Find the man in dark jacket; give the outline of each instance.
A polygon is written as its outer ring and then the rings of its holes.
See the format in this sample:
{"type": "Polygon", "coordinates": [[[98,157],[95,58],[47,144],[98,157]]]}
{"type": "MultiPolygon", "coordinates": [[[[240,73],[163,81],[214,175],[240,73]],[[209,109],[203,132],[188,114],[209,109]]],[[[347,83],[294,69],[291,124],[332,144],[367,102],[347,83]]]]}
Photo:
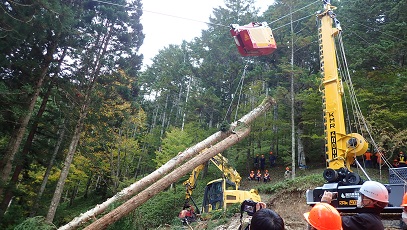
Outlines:
{"type": "MultiPolygon", "coordinates": [[[[381,211],[387,206],[388,202],[388,191],[384,185],[378,182],[374,181],[365,181],[359,191],[359,197],[357,203],[357,208],[364,208],[365,211],[351,216],[342,216],[342,226],[343,230],[385,230],[380,216],[381,211]]],[[[321,202],[331,203],[333,193],[325,191],[322,197],[321,202]]]]}

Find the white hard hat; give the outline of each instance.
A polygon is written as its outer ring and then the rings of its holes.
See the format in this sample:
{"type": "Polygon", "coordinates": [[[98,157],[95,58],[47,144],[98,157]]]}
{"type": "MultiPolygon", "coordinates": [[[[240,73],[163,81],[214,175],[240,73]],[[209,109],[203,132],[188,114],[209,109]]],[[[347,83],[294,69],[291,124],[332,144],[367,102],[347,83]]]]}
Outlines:
{"type": "Polygon", "coordinates": [[[363,183],[363,184],[360,188],[359,192],[365,196],[369,198],[380,202],[387,203],[389,202],[389,198],[388,191],[384,185],[378,182],[374,181],[367,181],[363,183]]]}

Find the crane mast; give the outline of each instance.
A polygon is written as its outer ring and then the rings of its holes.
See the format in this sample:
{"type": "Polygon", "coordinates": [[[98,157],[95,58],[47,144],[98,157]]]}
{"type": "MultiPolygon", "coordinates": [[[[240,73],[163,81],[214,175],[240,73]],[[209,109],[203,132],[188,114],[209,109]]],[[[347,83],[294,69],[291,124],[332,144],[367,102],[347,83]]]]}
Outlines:
{"type": "Polygon", "coordinates": [[[353,173],[350,167],[356,156],[364,154],[368,147],[367,143],[361,135],[356,133],[347,134],[346,130],[344,113],[342,104],[343,90],[342,82],[338,75],[338,69],[335,46],[335,38],[342,30],[339,22],[332,10],[337,9],[330,4],[330,0],[324,0],[324,10],[317,15],[321,23],[318,30],[319,34],[320,64],[321,72],[323,76],[322,83],[324,122],[326,158],[328,166],[324,173],[324,178],[329,182],[343,182],[346,184],[358,184],[362,181],[357,174],[353,173]]]}
{"type": "MultiPolygon", "coordinates": [[[[350,165],[355,161],[355,157],[364,154],[368,148],[368,144],[360,134],[354,133],[347,133],[345,122],[345,118],[342,103],[343,91],[344,93],[342,82],[338,75],[338,66],[336,57],[335,42],[335,37],[341,35],[341,29],[340,24],[333,12],[336,8],[330,4],[330,0],[323,0],[324,6],[324,10],[317,13],[317,16],[320,21],[319,34],[320,58],[321,72],[323,77],[322,81],[323,105],[325,133],[327,167],[324,171],[324,177],[328,183],[326,183],[322,186],[307,190],[306,194],[307,204],[313,205],[321,201],[321,198],[325,191],[338,192],[337,197],[330,202],[334,207],[342,212],[355,212],[359,195],[359,190],[363,182],[359,175],[352,172],[350,165]]],[[[390,213],[398,213],[402,212],[401,199],[407,188],[404,183],[384,184],[391,191],[389,194],[389,205],[381,212],[390,213]]]]}

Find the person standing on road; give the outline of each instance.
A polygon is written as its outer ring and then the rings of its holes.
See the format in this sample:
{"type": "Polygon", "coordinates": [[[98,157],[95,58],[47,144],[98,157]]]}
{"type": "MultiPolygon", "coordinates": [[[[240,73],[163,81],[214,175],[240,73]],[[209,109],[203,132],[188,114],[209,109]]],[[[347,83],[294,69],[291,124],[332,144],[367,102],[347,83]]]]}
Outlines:
{"type": "MultiPolygon", "coordinates": [[[[385,230],[380,216],[381,211],[388,205],[389,199],[388,191],[384,185],[378,182],[374,181],[367,181],[362,184],[359,190],[359,195],[357,203],[357,208],[364,208],[365,211],[356,214],[351,216],[342,216],[342,226],[343,230],[385,230]]],[[[333,194],[332,192],[325,191],[320,202],[331,203],[333,194]]]]}
{"type": "Polygon", "coordinates": [[[339,213],[334,207],[327,203],[318,203],[309,211],[311,212],[304,213],[304,217],[310,226],[309,230],[342,230],[342,223],[341,217],[339,213]]]}

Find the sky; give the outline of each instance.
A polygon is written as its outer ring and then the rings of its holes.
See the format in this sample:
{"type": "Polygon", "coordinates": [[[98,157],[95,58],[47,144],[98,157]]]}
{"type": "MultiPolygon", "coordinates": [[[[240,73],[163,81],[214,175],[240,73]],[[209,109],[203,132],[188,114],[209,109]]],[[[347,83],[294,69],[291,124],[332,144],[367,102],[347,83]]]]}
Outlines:
{"type": "MultiPolygon", "coordinates": [[[[159,50],[163,49],[171,44],[181,45],[182,40],[191,41],[196,37],[200,37],[201,31],[208,28],[205,22],[209,22],[209,18],[214,8],[224,4],[224,0],[142,0],[144,13],[141,18],[141,22],[143,26],[143,30],[145,37],[143,44],[140,49],[140,53],[144,54],[144,63],[143,68],[152,64],[151,59],[158,54],[159,50]]],[[[261,9],[261,13],[274,1],[270,0],[257,0],[257,7],[261,9]]]]}

